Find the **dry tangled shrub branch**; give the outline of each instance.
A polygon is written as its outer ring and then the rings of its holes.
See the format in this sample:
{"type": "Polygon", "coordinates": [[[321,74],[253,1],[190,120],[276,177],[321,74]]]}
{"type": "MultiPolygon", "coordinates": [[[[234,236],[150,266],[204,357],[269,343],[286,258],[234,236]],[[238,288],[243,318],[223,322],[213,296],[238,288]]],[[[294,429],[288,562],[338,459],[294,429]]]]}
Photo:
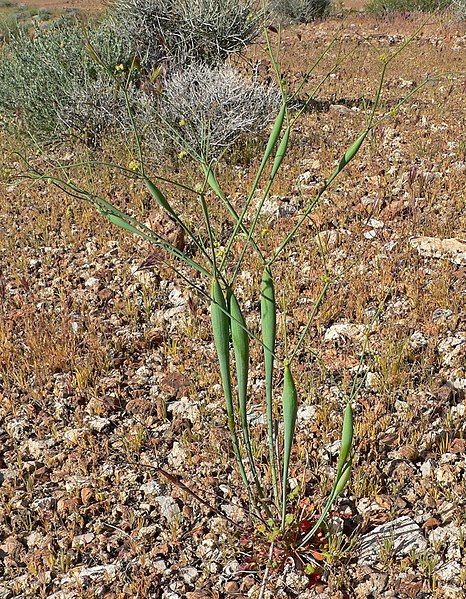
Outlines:
{"type": "Polygon", "coordinates": [[[233,68],[227,65],[210,67],[204,64],[194,64],[187,68],[175,73],[168,81],[161,102],[161,116],[179,135],[184,141],[201,155],[212,157],[216,156],[243,134],[257,134],[277,112],[280,101],[279,91],[274,87],[267,87],[259,83],[256,77],[248,80],[233,68]]]}

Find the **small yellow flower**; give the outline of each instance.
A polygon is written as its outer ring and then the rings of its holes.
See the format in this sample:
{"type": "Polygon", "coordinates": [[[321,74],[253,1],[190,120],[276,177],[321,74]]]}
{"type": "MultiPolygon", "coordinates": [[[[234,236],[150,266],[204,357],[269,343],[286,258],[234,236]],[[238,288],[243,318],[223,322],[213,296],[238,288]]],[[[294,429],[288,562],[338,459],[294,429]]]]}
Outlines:
{"type": "Polygon", "coordinates": [[[180,160],[184,159],[187,155],[186,151],[182,150],[184,151],[181,151],[178,155],[179,160],[180,160]]]}
{"type": "Polygon", "coordinates": [[[124,71],[124,67],[125,68],[123,64],[118,64],[117,66],[116,64],[115,71],[119,72],[124,71]]]}
{"type": "Polygon", "coordinates": [[[181,119],[179,122],[179,126],[182,127],[186,125],[186,123],[185,119],[181,119]]]}
{"type": "Polygon", "coordinates": [[[128,165],[128,169],[136,172],[137,171],[139,170],[139,163],[136,161],[130,161],[128,165]]]}

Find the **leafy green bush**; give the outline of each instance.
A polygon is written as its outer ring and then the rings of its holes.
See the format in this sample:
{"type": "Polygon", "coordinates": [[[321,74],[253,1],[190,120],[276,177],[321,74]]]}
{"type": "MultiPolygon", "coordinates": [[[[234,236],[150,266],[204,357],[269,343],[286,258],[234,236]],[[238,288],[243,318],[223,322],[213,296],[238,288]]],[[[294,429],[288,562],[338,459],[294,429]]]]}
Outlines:
{"type": "Polygon", "coordinates": [[[131,46],[127,37],[115,34],[113,30],[105,24],[92,31],[87,39],[82,28],[75,19],[62,18],[49,26],[35,29],[32,35],[25,31],[18,31],[2,49],[0,63],[0,109],[7,114],[19,116],[20,121],[29,132],[41,139],[53,140],[71,134],[81,137],[88,141],[94,142],[97,136],[113,122],[123,118],[126,113],[124,102],[117,94],[115,85],[107,74],[89,54],[86,48],[90,43],[113,69],[121,68],[123,72],[131,60],[131,46]]]}
{"type": "Polygon", "coordinates": [[[49,28],[37,29],[32,36],[21,30],[3,47],[0,65],[0,108],[7,113],[16,112],[30,131],[47,135],[53,134],[58,125],[57,106],[65,101],[76,80],[83,80],[83,70],[84,52],[82,34],[77,26],[66,20],[61,20],[49,28]]]}
{"type": "Polygon", "coordinates": [[[287,22],[299,22],[306,23],[318,18],[324,17],[329,13],[331,6],[331,0],[270,0],[269,5],[271,12],[281,20],[287,22]]]}
{"type": "Polygon", "coordinates": [[[134,42],[141,62],[150,68],[167,61],[183,64],[198,62],[212,63],[224,59],[231,53],[240,49],[257,35],[261,21],[261,13],[254,10],[252,0],[115,0],[109,11],[108,18],[113,20],[118,30],[125,30],[134,42]]]}
{"type": "Polygon", "coordinates": [[[366,7],[368,11],[377,13],[400,12],[410,12],[414,11],[429,12],[433,12],[447,8],[451,4],[451,0],[370,0],[366,7]]]}

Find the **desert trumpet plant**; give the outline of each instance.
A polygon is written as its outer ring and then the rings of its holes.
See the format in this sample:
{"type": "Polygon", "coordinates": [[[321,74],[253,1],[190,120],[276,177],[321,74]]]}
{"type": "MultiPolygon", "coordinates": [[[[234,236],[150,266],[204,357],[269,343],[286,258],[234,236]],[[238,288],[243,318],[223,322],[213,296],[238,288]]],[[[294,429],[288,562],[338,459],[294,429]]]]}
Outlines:
{"type": "MultiPolygon", "coordinates": [[[[270,256],[261,248],[256,229],[265,203],[287,153],[295,122],[302,112],[294,113],[290,110],[287,92],[282,85],[282,104],[273,126],[251,187],[244,193],[244,201],[239,212],[222,188],[212,164],[192,148],[187,149],[197,163],[204,183],[195,189],[179,181],[147,175],[136,127],[134,131],[138,145],[139,170],[135,172],[118,166],[123,172],[142,181],[156,203],[190,238],[193,250],[189,253],[174,246],[170,241],[135,218],[96,194],[81,188],[68,176],[71,166],[61,167],[59,177],[41,173],[30,166],[29,177],[46,180],[73,196],[91,203],[113,224],[164,250],[171,258],[169,264],[181,278],[209,303],[212,331],[233,455],[253,513],[272,528],[286,534],[289,510],[289,480],[293,465],[293,457],[299,400],[299,389],[293,376],[293,361],[329,284],[327,279],[296,347],[280,353],[282,345],[277,342],[277,312],[276,291],[281,282],[274,280],[274,264],[287,246],[293,242],[301,226],[326,191],[356,156],[371,130],[386,116],[376,119],[386,68],[399,50],[390,57],[384,57],[379,87],[365,127],[348,148],[289,232],[270,256]],[[248,383],[251,367],[251,344],[259,344],[265,386],[263,399],[265,404],[266,447],[259,460],[252,440],[248,415],[252,399],[248,383]],[[243,262],[248,252],[253,252],[259,260],[261,285],[257,292],[259,328],[255,332],[248,326],[236,283],[243,262]],[[160,180],[165,187],[177,186],[197,197],[205,229],[194,228],[185,221],[181,213],[160,186],[160,180]],[[232,233],[220,252],[217,246],[217,231],[213,220],[212,201],[221,203],[231,218],[232,233]],[[260,181],[263,189],[253,211],[251,202],[257,197],[260,181]],[[194,281],[190,275],[193,270],[197,277],[194,281]],[[206,283],[199,283],[199,275],[206,283]]],[[[350,480],[352,459],[353,418],[350,396],[344,412],[340,452],[333,483],[320,515],[311,529],[298,540],[298,546],[303,547],[310,542],[350,480]]],[[[278,73],[278,67],[271,51],[271,57],[278,73]]]]}

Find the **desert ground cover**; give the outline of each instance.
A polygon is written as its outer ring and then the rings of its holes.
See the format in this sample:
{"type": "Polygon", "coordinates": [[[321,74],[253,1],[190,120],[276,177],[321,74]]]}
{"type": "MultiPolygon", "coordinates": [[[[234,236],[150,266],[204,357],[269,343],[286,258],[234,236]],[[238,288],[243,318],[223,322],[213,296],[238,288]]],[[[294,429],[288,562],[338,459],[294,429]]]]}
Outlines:
{"type": "MultiPolygon", "coordinates": [[[[97,157],[128,165],[135,158],[123,139],[106,139],[98,149],[72,145],[39,149],[7,132],[1,134],[0,263],[0,598],[149,597],[169,599],[297,597],[303,599],[462,597],[466,595],[466,465],[465,461],[466,317],[466,24],[452,15],[397,14],[386,17],[343,11],[339,16],[270,33],[286,81],[298,86],[313,60],[337,33],[339,39],[302,93],[343,57],[291,133],[289,152],[278,175],[259,225],[261,245],[273,251],[364,125],[379,82],[381,60],[425,24],[389,68],[378,112],[389,116],[372,132],[355,160],[322,199],[295,240],[274,264],[274,278],[279,282],[280,330],[286,324],[290,346],[297,340],[324,285],[329,287],[293,366],[299,397],[296,444],[290,472],[298,527],[303,531],[325,499],[336,463],[345,398],[362,363],[363,378],[353,406],[355,433],[352,479],[332,511],[326,536],[316,540],[312,557],[322,567],[304,573],[298,557],[278,552],[270,561],[270,547],[247,512],[247,501],[230,446],[207,304],[171,270],[163,253],[109,224],[93,208],[43,182],[16,178],[25,168],[16,150],[46,172],[58,160],[65,165],[97,157]],[[430,81],[397,110],[389,111],[428,76],[430,81]]],[[[135,213],[182,248],[188,243],[181,230],[153,204],[145,186],[113,169],[85,166],[74,170],[78,182],[135,213]]],[[[219,162],[216,174],[239,212],[267,137],[259,136],[234,145],[219,162]]],[[[237,280],[247,320],[256,325],[260,264],[249,252],[237,280]]],[[[263,438],[263,374],[259,367],[249,375],[253,400],[249,413],[254,450],[260,455],[263,438]]],[[[257,69],[263,82],[274,78],[263,36],[231,60],[242,71],[257,69]]],[[[163,177],[174,173],[192,186],[202,184],[202,173],[185,155],[150,167],[163,177]]],[[[188,222],[200,227],[202,216],[185,191],[168,186],[164,189],[188,222]]],[[[231,224],[213,193],[208,196],[220,242],[228,236],[231,224]]],[[[251,344],[252,363],[256,365],[261,346],[251,344]]]]}
{"type": "Polygon", "coordinates": [[[72,0],[45,0],[42,2],[39,0],[32,0],[25,2],[18,2],[11,0],[3,0],[0,4],[0,13],[7,14],[22,9],[34,11],[40,9],[46,10],[52,13],[58,13],[69,10],[73,10],[91,12],[98,12],[102,10],[104,6],[100,3],[88,2],[81,0],[74,1],[72,0]]]}

